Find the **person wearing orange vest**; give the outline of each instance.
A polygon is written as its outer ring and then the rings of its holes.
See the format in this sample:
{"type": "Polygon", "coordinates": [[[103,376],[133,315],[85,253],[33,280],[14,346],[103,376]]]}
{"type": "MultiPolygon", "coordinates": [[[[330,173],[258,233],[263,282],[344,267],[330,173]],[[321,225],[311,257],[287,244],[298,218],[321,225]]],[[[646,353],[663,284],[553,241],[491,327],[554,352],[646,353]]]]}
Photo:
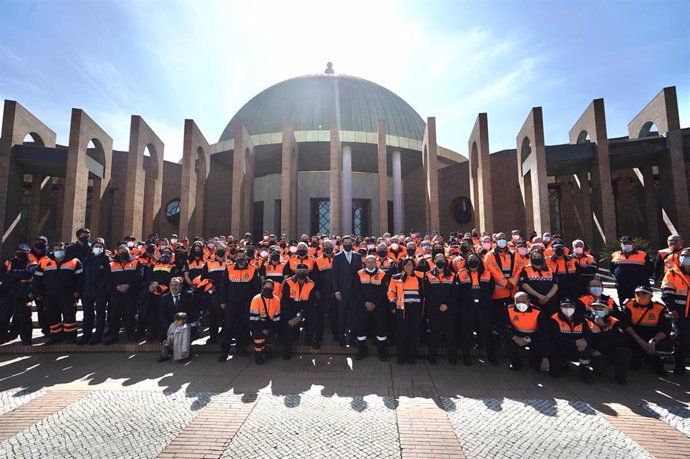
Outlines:
{"type": "Polygon", "coordinates": [[[491,275],[494,281],[495,289],[492,295],[491,313],[490,320],[491,326],[495,327],[499,318],[503,313],[508,304],[512,303],[512,296],[517,287],[520,264],[516,262],[516,258],[515,253],[509,250],[506,234],[501,232],[496,235],[496,247],[487,252],[484,258],[484,265],[491,275]]]}
{"type": "Polygon", "coordinates": [[[627,385],[627,375],[632,355],[630,348],[626,344],[626,335],[623,324],[620,320],[610,315],[609,306],[602,302],[592,302],[586,318],[590,334],[590,344],[592,348],[592,364],[595,374],[602,375],[607,364],[613,364],[615,369],[614,379],[618,384],[627,385]]]}
{"type": "Polygon", "coordinates": [[[279,330],[281,321],[281,299],[274,294],[275,289],[273,280],[269,279],[265,279],[262,284],[262,289],[261,293],[254,296],[250,304],[249,313],[249,322],[250,330],[254,344],[255,364],[263,364],[265,360],[272,360],[272,348],[279,330]]]}
{"type": "Polygon", "coordinates": [[[578,294],[581,294],[585,291],[589,281],[596,276],[598,269],[597,261],[594,256],[587,252],[584,241],[577,239],[572,242],[573,249],[571,257],[575,262],[577,269],[579,279],[578,294]]]}
{"type": "Polygon", "coordinates": [[[226,258],[227,249],[225,243],[219,243],[214,255],[213,259],[208,260],[204,265],[200,278],[199,284],[206,282],[204,289],[204,298],[202,302],[203,307],[209,319],[209,338],[206,344],[215,344],[218,340],[218,332],[222,317],[219,301],[219,286],[225,274],[225,271],[228,265],[226,258]]]}
{"type": "Polygon", "coordinates": [[[579,289],[580,285],[577,264],[573,258],[566,254],[566,248],[562,240],[556,239],[553,243],[551,256],[545,250],[544,254],[548,268],[554,273],[558,286],[557,299],[566,298],[577,297],[580,293],[579,289]]]}
{"type": "Polygon", "coordinates": [[[649,279],[653,274],[653,265],[648,255],[643,251],[637,250],[634,245],[634,242],[631,236],[623,236],[621,239],[621,251],[614,252],[611,256],[611,271],[616,278],[617,283],[618,297],[621,302],[634,296],[634,292],[637,287],[641,285],[649,285],[649,279]]]}
{"type": "Polygon", "coordinates": [[[3,264],[0,269],[0,343],[10,341],[19,336],[23,345],[31,345],[32,331],[31,308],[30,310],[32,277],[37,265],[29,256],[30,250],[28,244],[20,244],[17,248],[14,257],[3,264]],[[10,328],[10,318],[13,322],[10,328]]]}
{"type": "Polygon", "coordinates": [[[366,342],[369,330],[373,320],[376,337],[378,356],[380,361],[386,361],[387,327],[388,306],[387,301],[387,275],[383,270],[377,267],[377,258],[373,255],[366,255],[365,260],[365,267],[358,271],[353,291],[354,300],[358,309],[357,314],[357,352],[356,359],[360,360],[366,357],[368,353],[366,342]]]}
{"type": "Polygon", "coordinates": [[[414,364],[417,356],[417,340],[419,336],[421,320],[423,313],[423,280],[415,272],[415,260],[411,257],[404,257],[400,263],[400,273],[393,276],[390,281],[387,294],[389,304],[396,318],[396,340],[397,362],[399,366],[405,363],[414,364]]]}
{"type": "Polygon", "coordinates": [[[686,374],[686,361],[690,349],[690,248],[682,249],[679,259],[679,267],[673,267],[668,270],[663,279],[662,286],[662,299],[670,311],[678,329],[678,339],[676,343],[674,355],[675,361],[674,372],[677,376],[686,374]]]}
{"type": "Polygon", "coordinates": [[[324,240],[322,244],[322,254],[316,259],[313,274],[318,293],[318,302],[316,307],[314,320],[307,320],[307,340],[314,349],[320,349],[323,338],[325,326],[325,319],[327,314],[330,322],[329,327],[335,341],[337,334],[337,302],[335,301],[332,283],[333,248],[333,243],[329,240],[324,240]]]}
{"type": "Polygon", "coordinates": [[[551,315],[549,338],[550,349],[549,362],[549,375],[559,378],[569,361],[579,361],[579,376],[585,383],[593,383],[592,371],[590,367],[592,353],[592,349],[589,343],[591,333],[584,317],[575,313],[574,299],[565,298],[561,300],[559,310],[551,315]]]}
{"type": "Polygon", "coordinates": [[[117,253],[110,262],[104,276],[104,281],[109,297],[108,312],[107,316],[108,328],[103,337],[104,344],[109,345],[119,341],[120,324],[123,319],[128,340],[132,342],[136,340],[135,329],[137,306],[137,297],[143,282],[143,268],[139,258],[133,260],[126,245],[121,245],[118,249],[117,253]]]}
{"type": "Polygon", "coordinates": [[[294,255],[290,256],[288,260],[288,264],[286,272],[286,276],[292,276],[296,273],[297,265],[302,264],[306,265],[309,272],[309,277],[313,276],[313,271],[315,268],[315,264],[316,258],[308,254],[308,245],[304,242],[298,242],[294,255]]]}
{"type": "Polygon", "coordinates": [[[546,265],[542,249],[538,248],[533,250],[530,255],[530,262],[522,270],[519,277],[519,287],[530,295],[531,302],[535,304],[548,315],[552,315],[558,309],[557,304],[556,295],[558,291],[557,279],[553,271],[546,265]]]}
{"type": "Polygon", "coordinates": [[[160,341],[159,336],[160,320],[159,307],[160,297],[168,292],[171,279],[179,274],[179,272],[173,263],[171,252],[169,248],[161,250],[160,259],[152,265],[149,265],[144,275],[144,283],[147,287],[146,291],[148,292],[139,312],[138,323],[138,331],[137,336],[140,337],[146,333],[146,341],[160,341]]]}
{"type": "Polygon", "coordinates": [[[670,235],[667,240],[667,248],[658,251],[654,266],[655,278],[657,281],[661,281],[668,270],[674,267],[680,268],[680,258],[683,247],[683,241],[679,235],[670,235]]]}
{"type": "Polygon", "coordinates": [[[295,275],[286,280],[283,286],[283,292],[281,296],[281,316],[284,346],[283,360],[289,360],[291,357],[293,344],[297,339],[299,332],[299,327],[308,313],[316,307],[317,297],[317,291],[315,283],[308,277],[309,271],[309,266],[303,263],[296,265],[295,275]]]}
{"type": "Polygon", "coordinates": [[[496,343],[492,331],[492,302],[491,298],[495,287],[493,277],[486,267],[479,254],[473,252],[468,255],[466,267],[458,273],[458,280],[460,287],[459,297],[460,301],[460,324],[463,355],[463,364],[470,367],[472,363],[470,352],[475,328],[480,342],[487,351],[488,359],[492,366],[499,365],[495,353],[496,343]]]}
{"type": "Polygon", "coordinates": [[[620,318],[624,321],[624,327],[629,336],[629,346],[632,352],[631,369],[637,369],[644,363],[649,364],[657,375],[662,376],[667,375],[663,361],[658,352],[670,352],[674,346],[669,337],[672,329],[671,315],[664,304],[652,300],[653,290],[647,285],[641,285],[635,289],[634,298],[627,300],[622,306],[624,315],[620,318]]]}
{"type": "Polygon", "coordinates": [[[249,353],[245,350],[249,329],[249,307],[252,299],[261,289],[261,282],[258,270],[248,263],[244,249],[238,248],[236,254],[236,260],[234,264],[228,265],[219,286],[219,303],[224,316],[223,337],[221,345],[221,354],[218,358],[218,362],[224,362],[227,358],[234,334],[236,346],[236,352],[238,356],[246,357],[249,353]]]}
{"type": "Polygon", "coordinates": [[[454,366],[457,362],[457,340],[455,331],[459,308],[458,300],[459,286],[456,275],[450,268],[444,255],[440,253],[434,257],[434,268],[425,273],[424,284],[425,303],[429,321],[430,333],[428,351],[428,361],[431,365],[436,363],[437,349],[443,337],[448,351],[449,363],[454,366]]]}
{"type": "Polygon", "coordinates": [[[621,311],[619,305],[610,296],[603,294],[603,282],[598,278],[594,278],[589,281],[586,294],[579,297],[576,302],[577,312],[583,315],[590,313],[591,305],[596,302],[605,304],[609,310],[609,312],[613,317],[620,318],[621,311]]]}
{"type": "Polygon", "coordinates": [[[76,258],[69,259],[65,257],[64,243],[58,242],[53,244],[53,254],[43,258],[34,272],[32,289],[34,298],[44,301],[47,314],[49,321],[50,337],[45,344],[50,345],[56,344],[66,338],[70,341],[75,342],[77,333],[76,318],[76,302],[80,296],[83,279],[81,262],[76,258]]]}
{"type": "Polygon", "coordinates": [[[545,372],[549,370],[549,347],[548,343],[549,333],[549,318],[536,306],[531,304],[529,295],[525,292],[517,292],[514,297],[514,303],[507,307],[499,319],[498,329],[510,361],[509,370],[517,371],[522,367],[521,352],[529,347],[531,365],[537,370],[545,372]]]}

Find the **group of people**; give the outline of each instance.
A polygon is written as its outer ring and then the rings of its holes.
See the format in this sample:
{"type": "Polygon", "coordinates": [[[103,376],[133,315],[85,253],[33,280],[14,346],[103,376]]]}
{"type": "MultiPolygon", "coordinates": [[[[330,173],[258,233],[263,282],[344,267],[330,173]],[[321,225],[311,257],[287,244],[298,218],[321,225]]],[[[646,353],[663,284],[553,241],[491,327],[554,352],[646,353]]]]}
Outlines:
{"type": "Polygon", "coordinates": [[[445,345],[449,364],[456,364],[460,347],[463,365],[472,365],[471,348],[484,347],[489,364],[498,365],[496,348],[503,345],[513,371],[521,369],[524,351],[535,369],[557,376],[576,360],[581,378],[588,382],[612,364],[616,381],[626,385],[628,370],[648,363],[657,374],[665,374],[663,353],[674,353],[676,374],[684,375],[686,354],[690,346],[690,252],[677,234],[668,238],[668,247],[653,257],[636,248],[630,236],[620,238],[620,250],[611,255],[610,268],[615,277],[620,304],[604,294],[596,257],[581,239],[567,245],[559,235],[510,233],[451,233],[447,238],[437,232],[375,237],[315,235],[292,240],[266,232],[256,241],[252,235],[189,239],[150,234],[145,242],[127,235],[111,253],[102,238],[92,239],[88,228],[80,228],[75,243],[50,242],[43,236],[17,247],[15,255],[0,267],[0,342],[21,338],[23,345],[32,345],[31,303],[36,303],[39,324],[50,345],[66,340],[82,345],[118,343],[123,325],[127,341],[155,340],[164,344],[160,360],[190,358],[192,342],[208,330],[208,344],[220,342],[219,362],[225,361],[233,346],[237,356],[249,356],[247,348],[251,340],[257,365],[272,357],[273,345],[281,339],[284,359],[290,359],[298,339],[318,350],[328,329],[340,346],[356,346],[356,360],[368,357],[368,342],[373,341],[379,360],[386,361],[389,347],[395,346],[398,364],[415,364],[418,341],[427,343],[429,364],[436,364],[439,347],[445,345]],[[77,301],[81,301],[85,317],[79,335],[76,319],[77,301]],[[661,301],[654,300],[653,286],[661,286],[661,301]]]}

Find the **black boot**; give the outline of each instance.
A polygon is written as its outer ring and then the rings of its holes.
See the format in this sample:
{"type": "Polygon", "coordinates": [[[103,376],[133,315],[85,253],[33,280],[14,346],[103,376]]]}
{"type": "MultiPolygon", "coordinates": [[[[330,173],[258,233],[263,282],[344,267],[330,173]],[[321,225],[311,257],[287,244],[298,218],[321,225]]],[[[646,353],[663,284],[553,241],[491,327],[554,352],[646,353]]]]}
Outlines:
{"type": "Polygon", "coordinates": [[[367,356],[368,352],[366,344],[366,341],[358,341],[357,345],[358,351],[356,357],[355,355],[355,360],[361,360],[365,358],[367,356]]]}
{"type": "Polygon", "coordinates": [[[387,359],[386,342],[384,341],[378,343],[378,356],[379,360],[383,362],[387,361],[387,359]]]}
{"type": "Polygon", "coordinates": [[[262,351],[255,351],[254,354],[255,359],[255,363],[260,365],[263,364],[264,364],[264,356],[262,351]]]}
{"type": "Polygon", "coordinates": [[[580,363],[579,368],[580,378],[586,383],[590,384],[594,382],[593,372],[592,371],[589,366],[582,363],[580,363]]]}

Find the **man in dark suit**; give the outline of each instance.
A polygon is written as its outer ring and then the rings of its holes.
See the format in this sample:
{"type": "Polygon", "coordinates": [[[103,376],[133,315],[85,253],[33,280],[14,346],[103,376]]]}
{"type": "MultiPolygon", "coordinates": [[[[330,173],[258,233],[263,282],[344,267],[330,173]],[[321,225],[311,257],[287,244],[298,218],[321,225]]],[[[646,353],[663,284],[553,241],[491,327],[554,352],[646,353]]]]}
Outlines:
{"type": "Polygon", "coordinates": [[[191,325],[192,329],[192,339],[196,339],[196,334],[198,334],[198,323],[199,313],[198,308],[195,304],[193,295],[187,291],[183,291],[181,278],[177,277],[170,280],[169,292],[161,296],[159,307],[159,313],[160,321],[158,340],[164,340],[166,331],[172,322],[176,313],[180,312],[184,312],[188,315],[187,323],[191,325]]]}
{"type": "Polygon", "coordinates": [[[332,273],[332,286],[336,300],[338,301],[337,337],[341,347],[345,347],[348,328],[352,331],[351,341],[354,341],[354,330],[356,322],[355,315],[356,310],[353,298],[353,288],[357,273],[362,267],[362,262],[361,255],[353,250],[353,241],[351,236],[346,236],[342,238],[343,251],[336,255],[333,260],[332,273]]]}

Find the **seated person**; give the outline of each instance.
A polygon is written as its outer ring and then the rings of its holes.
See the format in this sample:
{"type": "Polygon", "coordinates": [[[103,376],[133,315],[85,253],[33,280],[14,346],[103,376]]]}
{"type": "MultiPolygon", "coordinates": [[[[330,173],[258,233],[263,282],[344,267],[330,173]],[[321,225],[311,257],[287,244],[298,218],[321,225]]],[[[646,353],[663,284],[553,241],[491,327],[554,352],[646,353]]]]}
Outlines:
{"type": "Polygon", "coordinates": [[[167,331],[167,336],[162,344],[161,355],[158,360],[159,363],[168,360],[172,357],[174,361],[179,362],[190,358],[191,354],[191,327],[186,323],[187,319],[187,314],[183,312],[179,312],[175,314],[173,323],[171,323],[167,331]]]}

